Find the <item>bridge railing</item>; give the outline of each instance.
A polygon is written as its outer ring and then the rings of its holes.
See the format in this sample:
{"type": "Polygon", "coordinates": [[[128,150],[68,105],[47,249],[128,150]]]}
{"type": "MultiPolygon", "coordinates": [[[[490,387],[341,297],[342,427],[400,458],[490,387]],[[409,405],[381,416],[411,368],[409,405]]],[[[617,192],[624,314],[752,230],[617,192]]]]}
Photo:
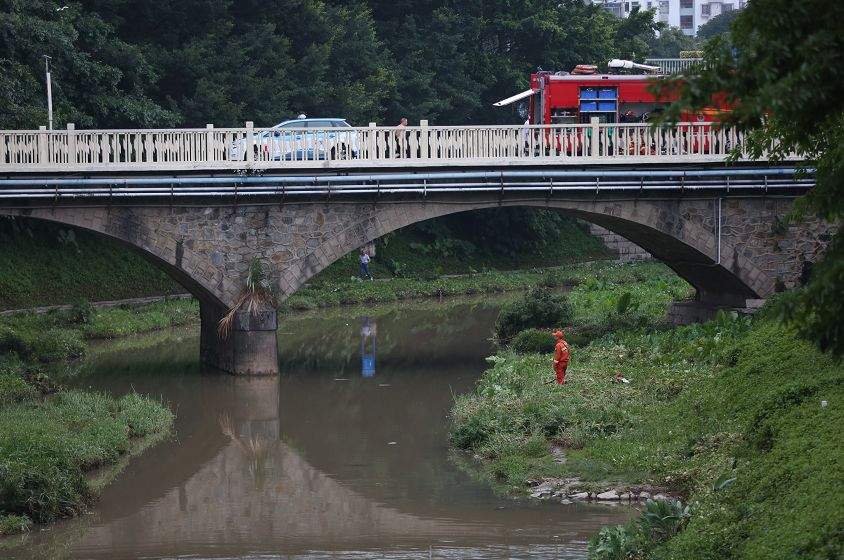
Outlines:
{"type": "Polygon", "coordinates": [[[645,60],[645,64],[651,65],[659,67],[662,74],[681,74],[704,62],[702,58],[650,58],[645,60]]]}
{"type": "Polygon", "coordinates": [[[743,144],[743,134],[732,127],[709,123],[685,123],[655,126],[646,123],[602,124],[593,121],[589,124],[547,125],[370,127],[302,129],[234,128],[174,129],[102,130],[75,130],[71,124],[66,130],[0,131],[0,172],[88,170],[93,171],[159,171],[202,169],[274,169],[316,167],[423,167],[429,165],[502,165],[575,163],[724,161],[734,148],[743,144]]]}

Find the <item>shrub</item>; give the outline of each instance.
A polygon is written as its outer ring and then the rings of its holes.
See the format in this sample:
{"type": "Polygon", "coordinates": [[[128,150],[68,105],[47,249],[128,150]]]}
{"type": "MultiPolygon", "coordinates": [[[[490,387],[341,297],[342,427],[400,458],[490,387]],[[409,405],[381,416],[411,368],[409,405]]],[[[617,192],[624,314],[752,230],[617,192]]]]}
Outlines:
{"type": "Polygon", "coordinates": [[[43,332],[33,337],[29,343],[32,356],[40,361],[49,362],[77,358],[83,355],[85,351],[85,345],[79,333],[69,330],[53,328],[43,332]]]}
{"type": "Polygon", "coordinates": [[[18,375],[12,374],[0,374],[0,406],[14,402],[34,398],[38,396],[38,390],[34,387],[28,384],[23,378],[18,375]]]}
{"type": "Polygon", "coordinates": [[[13,534],[27,532],[31,529],[32,523],[29,518],[23,515],[0,515],[0,536],[13,534]]]}
{"type": "Polygon", "coordinates": [[[563,326],[571,323],[573,314],[572,309],[565,294],[553,292],[545,288],[534,287],[530,289],[520,298],[502,307],[495,325],[495,334],[499,341],[508,341],[519,332],[526,329],[543,327],[548,328],[563,326]]]}
{"type": "Polygon", "coordinates": [[[62,321],[66,324],[88,324],[96,313],[94,306],[87,300],[83,299],[79,299],[67,310],[62,313],[61,316],[62,321]]]}
{"type": "Polygon", "coordinates": [[[31,352],[31,348],[27,339],[19,330],[6,325],[0,325],[0,352],[14,352],[23,355],[29,355],[31,352]]]}
{"type": "Polygon", "coordinates": [[[511,346],[514,351],[521,353],[543,353],[552,352],[555,347],[555,341],[549,330],[528,329],[518,333],[512,340],[511,346]]]}

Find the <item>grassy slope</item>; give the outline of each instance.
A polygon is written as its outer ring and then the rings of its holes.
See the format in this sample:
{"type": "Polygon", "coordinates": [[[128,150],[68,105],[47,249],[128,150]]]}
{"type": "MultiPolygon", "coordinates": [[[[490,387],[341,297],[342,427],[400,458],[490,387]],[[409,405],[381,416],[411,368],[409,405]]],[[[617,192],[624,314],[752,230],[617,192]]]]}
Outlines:
{"type": "MultiPolygon", "coordinates": [[[[80,300],[100,301],[185,292],[182,288],[136,253],[111,240],[78,230],[74,231],[49,224],[34,224],[0,219],[0,309],[22,308],[45,305],[73,303],[80,300]]],[[[377,278],[392,278],[425,279],[441,275],[557,265],[596,258],[605,258],[609,255],[598,239],[589,235],[573,222],[564,222],[559,232],[561,243],[547,245],[513,257],[497,255],[480,248],[467,255],[452,254],[448,251],[425,251],[419,248],[430,245],[421,234],[407,229],[390,235],[378,242],[378,253],[370,267],[377,278]]],[[[342,258],[311,281],[315,285],[346,283],[358,272],[357,255],[353,253],[342,258]]]]}
{"type": "Polygon", "coordinates": [[[68,237],[70,230],[47,224],[41,224],[21,227],[7,219],[0,219],[0,310],[57,304],[73,303],[78,300],[100,301],[185,292],[175,282],[136,253],[111,240],[78,230],[68,237]]]}
{"type": "Polygon", "coordinates": [[[679,535],[661,544],[650,543],[641,550],[644,557],[685,559],[760,558],[841,558],[844,540],[844,448],[839,431],[844,422],[844,367],[797,339],[793,333],[769,318],[746,319],[723,317],[712,323],[656,332],[652,329],[610,335],[585,347],[575,347],[566,387],[544,385],[551,376],[549,355],[501,354],[479,383],[474,394],[458,399],[453,412],[452,443],[486,457],[483,468],[488,476],[516,492],[525,491],[525,479],[540,476],[580,476],[585,487],[640,482],[667,485],[682,493],[693,505],[691,521],[679,535]],[[555,464],[548,452],[551,441],[568,448],[566,465],[555,464]],[[616,370],[632,380],[630,385],[609,383],[616,370]],[[829,406],[821,409],[820,400],[828,400],[829,406]]]}

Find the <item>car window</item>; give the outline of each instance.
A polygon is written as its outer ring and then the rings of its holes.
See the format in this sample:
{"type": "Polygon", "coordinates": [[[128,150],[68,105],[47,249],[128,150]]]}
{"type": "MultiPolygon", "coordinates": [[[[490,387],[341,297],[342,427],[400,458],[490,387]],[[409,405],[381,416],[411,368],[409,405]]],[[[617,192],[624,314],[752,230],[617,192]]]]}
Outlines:
{"type": "Polygon", "coordinates": [[[303,128],[307,125],[302,121],[290,121],[280,126],[279,128],[289,129],[290,128],[303,128]]]}
{"type": "Polygon", "coordinates": [[[351,128],[350,124],[343,120],[334,120],[336,121],[332,121],[334,127],[343,128],[351,128]]]}
{"type": "Polygon", "coordinates": [[[327,120],[314,120],[308,121],[307,128],[313,128],[318,129],[331,128],[332,126],[331,121],[327,120]]]}

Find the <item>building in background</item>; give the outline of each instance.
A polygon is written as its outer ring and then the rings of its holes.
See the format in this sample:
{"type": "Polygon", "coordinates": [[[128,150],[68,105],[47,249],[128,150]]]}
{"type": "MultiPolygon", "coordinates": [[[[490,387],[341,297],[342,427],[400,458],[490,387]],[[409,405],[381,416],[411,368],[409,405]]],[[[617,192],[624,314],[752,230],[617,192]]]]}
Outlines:
{"type": "Polygon", "coordinates": [[[588,3],[601,6],[618,17],[627,17],[633,11],[637,9],[641,11],[648,10],[652,10],[656,12],[658,21],[661,0],[584,0],[588,3]]]}
{"type": "Polygon", "coordinates": [[[593,4],[599,5],[619,17],[625,17],[635,10],[653,10],[655,14],[655,19],[670,26],[680,28],[686,35],[695,36],[700,26],[706,23],[711,19],[723,13],[744,8],[748,0],[585,0],[593,4]]]}

